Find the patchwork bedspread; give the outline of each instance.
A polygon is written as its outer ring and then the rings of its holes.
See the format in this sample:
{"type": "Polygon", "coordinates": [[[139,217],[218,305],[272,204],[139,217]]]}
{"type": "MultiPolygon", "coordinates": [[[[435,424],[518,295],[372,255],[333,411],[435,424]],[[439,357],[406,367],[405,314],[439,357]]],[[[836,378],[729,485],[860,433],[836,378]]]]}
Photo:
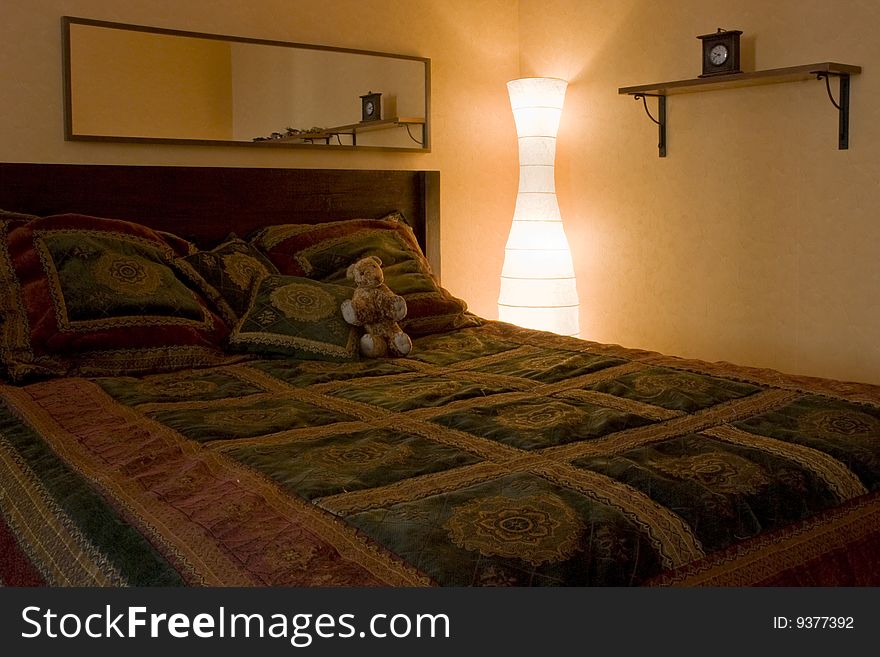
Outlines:
{"type": "Polygon", "coordinates": [[[780,375],[776,372],[691,361],[491,324],[418,339],[411,358],[340,363],[298,360],[256,360],[220,367],[141,377],[67,378],[0,388],[0,578],[6,585],[405,585],[879,584],[880,563],[880,387],[780,375]]]}

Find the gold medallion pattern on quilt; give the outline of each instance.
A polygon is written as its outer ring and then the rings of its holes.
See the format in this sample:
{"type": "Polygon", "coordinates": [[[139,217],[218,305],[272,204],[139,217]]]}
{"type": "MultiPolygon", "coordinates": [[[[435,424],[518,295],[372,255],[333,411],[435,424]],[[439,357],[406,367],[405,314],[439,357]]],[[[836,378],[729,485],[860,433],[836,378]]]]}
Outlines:
{"type": "Polygon", "coordinates": [[[583,414],[571,405],[556,401],[549,401],[538,406],[515,406],[498,411],[498,422],[505,426],[525,431],[530,431],[564,426],[576,423],[583,414]]]}
{"type": "Polygon", "coordinates": [[[143,381],[139,386],[145,394],[160,394],[172,397],[182,398],[195,397],[217,391],[217,384],[211,381],[194,379],[189,380],[183,379],[176,380],[151,380],[143,381]]]}
{"type": "Polygon", "coordinates": [[[321,480],[346,486],[352,482],[363,470],[373,470],[402,463],[412,456],[412,449],[406,445],[383,442],[366,443],[360,442],[352,445],[341,444],[323,447],[307,452],[304,457],[304,461],[319,469],[321,480]]]}
{"type": "Polygon", "coordinates": [[[654,460],[651,465],[672,477],[692,480],[713,491],[723,493],[757,493],[761,487],[769,484],[769,479],[759,466],[746,459],[732,454],[719,454],[713,453],[682,456],[654,460]]]}
{"type": "Polygon", "coordinates": [[[556,496],[516,498],[498,496],[474,500],[456,508],[444,526],[448,530],[453,543],[469,550],[475,550],[486,556],[497,556],[521,559],[535,566],[561,561],[571,556],[578,544],[584,525],[571,508],[556,496]]]}
{"type": "Polygon", "coordinates": [[[653,395],[672,389],[687,391],[702,391],[706,389],[707,385],[700,379],[696,377],[680,374],[651,374],[637,378],[635,385],[636,390],[644,394],[653,395]]]}
{"type": "Polygon", "coordinates": [[[865,439],[877,440],[880,435],[880,420],[864,412],[852,411],[847,412],[841,411],[827,411],[823,410],[814,412],[802,418],[799,424],[804,431],[818,434],[824,437],[836,438],[847,437],[854,440],[865,439]]]}

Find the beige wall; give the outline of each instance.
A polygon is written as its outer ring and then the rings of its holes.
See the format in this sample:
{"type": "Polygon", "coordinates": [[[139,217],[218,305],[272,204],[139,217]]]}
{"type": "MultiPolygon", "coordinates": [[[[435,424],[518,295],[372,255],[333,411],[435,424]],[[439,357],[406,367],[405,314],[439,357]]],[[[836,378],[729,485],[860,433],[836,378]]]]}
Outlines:
{"type": "Polygon", "coordinates": [[[71,89],[73,113],[72,132],[79,135],[120,135],[140,137],[179,138],[228,140],[232,138],[232,97],[230,44],[214,40],[190,38],[72,24],[70,28],[71,40],[71,89]]]}
{"type": "Polygon", "coordinates": [[[571,80],[560,130],[557,169],[558,193],[579,281],[582,337],[710,360],[726,360],[794,372],[880,383],[880,72],[875,64],[880,57],[876,28],[880,23],[880,2],[793,0],[721,0],[524,0],[520,2],[521,74],[559,76],[571,80]],[[813,81],[676,96],[668,100],[668,158],[657,158],[657,131],[636,101],[617,94],[618,87],[694,77],[700,73],[700,43],[695,37],[720,27],[743,30],[744,69],[754,70],[830,61],[863,65],[864,73],[852,79],[850,150],[837,150],[837,115],[820,82],[813,81]]]}
{"type": "Polygon", "coordinates": [[[436,169],[442,171],[442,224],[443,282],[454,293],[468,300],[473,311],[494,317],[504,247],[516,188],[516,142],[504,84],[518,73],[517,0],[248,0],[139,0],[133,3],[110,0],[3,0],[0,4],[0,161],[115,163],[211,166],[262,166],[332,168],[436,169]],[[63,141],[60,16],[68,15],[177,29],[318,44],[429,57],[432,61],[432,153],[331,152],[233,147],[114,144],[63,141]]]}
{"type": "Polygon", "coordinates": [[[876,209],[880,191],[880,73],[872,72],[880,50],[873,31],[880,22],[880,2],[674,0],[661,3],[648,0],[260,0],[144,0],[135,4],[104,0],[4,0],[0,14],[0,160],[16,161],[357,168],[429,168],[443,171],[443,282],[481,315],[495,317],[499,275],[516,192],[516,143],[504,82],[519,75],[555,75],[571,80],[560,132],[557,180],[561,205],[579,279],[582,337],[708,359],[723,359],[803,373],[880,382],[880,224],[876,209]],[[432,58],[432,154],[332,153],[233,148],[74,143],[62,141],[59,15],[64,14],[192,30],[412,54],[432,58]],[[617,95],[617,87],[693,76],[699,73],[699,35],[720,26],[744,30],[747,67],[767,68],[830,60],[864,65],[865,73],[853,79],[851,150],[836,150],[836,115],[818,81],[671,98],[668,158],[656,156],[656,130],[633,100],[617,95]]]}

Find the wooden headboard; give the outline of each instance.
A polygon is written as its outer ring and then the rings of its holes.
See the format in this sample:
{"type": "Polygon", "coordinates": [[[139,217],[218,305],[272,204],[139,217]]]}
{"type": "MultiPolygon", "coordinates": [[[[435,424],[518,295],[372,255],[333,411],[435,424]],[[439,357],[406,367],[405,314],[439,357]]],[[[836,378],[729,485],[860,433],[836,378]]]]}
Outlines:
{"type": "Polygon", "coordinates": [[[394,210],[402,211],[412,226],[437,276],[440,271],[439,234],[439,171],[418,171],[197,167],[0,163],[0,209],[43,215],[71,212],[128,220],[178,234],[205,246],[216,244],[232,231],[243,237],[259,226],[287,223],[312,223],[357,218],[376,218],[394,210]]]}

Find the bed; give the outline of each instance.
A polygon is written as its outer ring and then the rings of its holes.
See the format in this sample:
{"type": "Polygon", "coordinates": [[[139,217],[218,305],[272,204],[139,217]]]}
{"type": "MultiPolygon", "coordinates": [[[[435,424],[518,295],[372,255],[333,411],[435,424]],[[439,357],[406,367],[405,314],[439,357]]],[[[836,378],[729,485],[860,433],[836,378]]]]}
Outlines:
{"type": "Polygon", "coordinates": [[[439,173],[430,172],[0,164],[0,306],[4,373],[0,401],[0,584],[15,586],[619,586],[880,585],[880,387],[693,360],[531,331],[475,317],[428,272],[439,269],[439,173]],[[341,272],[353,259],[375,251],[383,257],[390,285],[406,297],[414,349],[407,359],[360,359],[328,308],[351,292],[341,272]]]}

